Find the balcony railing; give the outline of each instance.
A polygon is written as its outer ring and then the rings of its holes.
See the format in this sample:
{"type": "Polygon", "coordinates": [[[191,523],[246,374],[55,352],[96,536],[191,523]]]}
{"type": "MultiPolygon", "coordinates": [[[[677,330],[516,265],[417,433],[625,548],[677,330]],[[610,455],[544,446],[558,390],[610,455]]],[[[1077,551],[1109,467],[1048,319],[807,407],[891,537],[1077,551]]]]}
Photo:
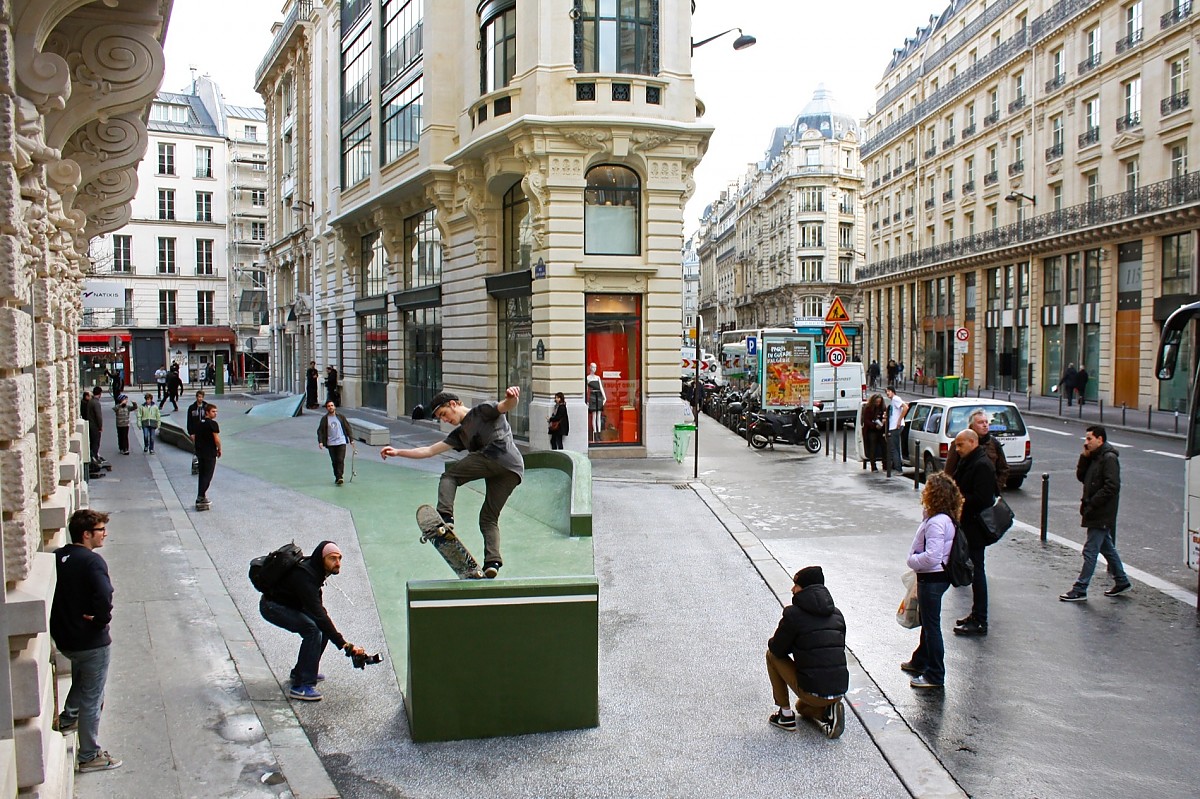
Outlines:
{"type": "Polygon", "coordinates": [[[1117,118],[1115,122],[1116,131],[1121,132],[1136,127],[1140,127],[1141,121],[1140,112],[1133,112],[1121,117],[1117,118]]]}
{"type": "Polygon", "coordinates": [[[1023,160],[1019,160],[1012,163],[1008,166],[1008,171],[1009,177],[1023,173],[1024,169],[1024,164],[1023,160]]]}
{"type": "Polygon", "coordinates": [[[881,179],[879,178],[875,178],[872,183],[872,187],[875,188],[879,187],[881,183],[881,179]]]}
{"type": "Polygon", "coordinates": [[[925,209],[931,209],[935,208],[936,204],[935,198],[931,197],[924,202],[925,209]]]}
{"type": "Polygon", "coordinates": [[[1100,138],[1100,128],[1097,126],[1089,129],[1078,136],[1078,144],[1079,148],[1087,147],[1098,143],[1100,138]]]}
{"type": "Polygon", "coordinates": [[[948,203],[954,199],[954,191],[955,190],[951,189],[942,193],[942,199],[943,203],[948,203]]]}
{"type": "Polygon", "coordinates": [[[983,177],[985,187],[993,185],[998,182],[998,171],[993,171],[984,175],[984,179],[983,177]]]}
{"type": "Polygon", "coordinates": [[[915,207],[909,207],[905,209],[904,214],[906,218],[912,218],[915,214],[915,207]]]}
{"type": "Polygon", "coordinates": [[[961,132],[962,136],[964,140],[969,137],[975,134],[977,129],[975,124],[971,124],[971,125],[964,127],[961,132]]]}
{"type": "Polygon", "coordinates": [[[907,169],[911,169],[915,168],[917,161],[916,157],[906,162],[905,167],[907,169]]]}
{"type": "Polygon", "coordinates": [[[1162,100],[1160,105],[1161,113],[1164,116],[1183,109],[1189,107],[1189,90],[1185,89],[1162,100]]]}
{"type": "Polygon", "coordinates": [[[877,221],[872,223],[872,230],[875,231],[879,230],[880,226],[880,222],[877,221]]]}
{"type": "Polygon", "coordinates": [[[1059,73],[1054,77],[1047,81],[1045,87],[1046,92],[1049,93],[1064,85],[1066,81],[1066,73],[1059,73]]]}
{"type": "Polygon", "coordinates": [[[1064,150],[1064,143],[1059,142],[1046,149],[1046,160],[1051,161],[1062,157],[1064,150]]]}
{"type": "Polygon", "coordinates": [[[1022,94],[1010,103],[1008,107],[1009,113],[1013,113],[1023,108],[1026,104],[1026,96],[1022,94]]]}
{"type": "Polygon", "coordinates": [[[975,189],[975,183],[973,179],[964,183],[962,187],[962,191],[964,195],[974,193],[975,189]]]}
{"type": "Polygon", "coordinates": [[[1161,29],[1164,30],[1173,26],[1190,15],[1192,11],[1192,3],[1188,0],[1188,2],[1180,3],[1178,7],[1162,15],[1161,20],[1161,29]]]}
{"type": "Polygon", "coordinates": [[[924,158],[931,158],[936,154],[937,150],[936,145],[927,149],[924,153],[924,158]]]}
{"type": "Polygon", "coordinates": [[[998,110],[989,114],[983,118],[983,122],[985,127],[992,125],[999,121],[1000,116],[1000,112],[998,110]]]}
{"type": "Polygon", "coordinates": [[[892,215],[892,222],[897,223],[901,221],[901,213],[898,211],[892,215]]]}
{"type": "Polygon", "coordinates": [[[256,82],[261,79],[265,72],[278,56],[283,45],[289,37],[294,27],[301,21],[308,21],[312,12],[312,0],[295,0],[290,11],[275,35],[265,57],[260,63],[255,75],[256,82]]]}
{"type": "Polygon", "coordinates": [[[1090,57],[1079,63],[1077,73],[1079,75],[1083,75],[1093,70],[1100,65],[1102,58],[1101,52],[1096,52],[1090,57]]]}
{"type": "Polygon", "coordinates": [[[943,149],[947,149],[953,146],[956,140],[954,135],[950,135],[950,136],[943,140],[942,145],[943,149]]]}
{"type": "Polygon", "coordinates": [[[1114,223],[1142,215],[1200,203],[1200,173],[1192,173],[1137,189],[1041,215],[999,228],[953,240],[912,253],[880,261],[859,270],[858,280],[868,280],[1016,245],[1055,237],[1085,228],[1114,223]]]}
{"type": "Polygon", "coordinates": [[[1116,42],[1116,52],[1120,54],[1130,49],[1143,40],[1144,29],[1139,29],[1130,33],[1116,42]]]}

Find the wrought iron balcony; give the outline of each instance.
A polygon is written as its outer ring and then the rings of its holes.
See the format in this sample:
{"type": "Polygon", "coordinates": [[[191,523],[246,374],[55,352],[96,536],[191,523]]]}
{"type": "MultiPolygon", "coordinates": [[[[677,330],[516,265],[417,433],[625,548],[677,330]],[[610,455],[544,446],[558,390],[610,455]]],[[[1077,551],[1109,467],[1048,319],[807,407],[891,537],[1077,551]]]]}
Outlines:
{"type": "Polygon", "coordinates": [[[1051,161],[1062,157],[1064,150],[1064,143],[1059,142],[1046,149],[1046,160],[1051,161]]]}
{"type": "Polygon", "coordinates": [[[1090,57],[1079,63],[1078,68],[1078,75],[1083,75],[1093,70],[1100,65],[1102,58],[1101,52],[1097,52],[1090,57]]]}
{"type": "Polygon", "coordinates": [[[985,127],[992,125],[999,121],[1000,116],[1000,112],[998,110],[991,113],[984,117],[983,122],[985,127]]]}
{"type": "Polygon", "coordinates": [[[880,227],[880,223],[877,221],[872,223],[872,230],[874,231],[878,231],[880,227]]]}
{"type": "Polygon", "coordinates": [[[1116,42],[1116,52],[1120,54],[1130,49],[1143,40],[1144,29],[1139,29],[1130,33],[1116,42]]]}
{"type": "Polygon", "coordinates": [[[1009,177],[1023,173],[1024,169],[1024,164],[1023,160],[1019,160],[1012,163],[1008,166],[1008,171],[1009,177]]]}
{"type": "Polygon", "coordinates": [[[901,218],[901,213],[898,211],[892,215],[892,223],[896,223],[900,222],[901,218]]]}
{"type": "Polygon", "coordinates": [[[964,183],[962,187],[962,191],[964,195],[974,193],[975,189],[975,183],[973,179],[964,183]]]}
{"type": "Polygon", "coordinates": [[[916,157],[905,163],[905,168],[910,170],[915,168],[917,161],[916,157]]]}
{"type": "Polygon", "coordinates": [[[931,197],[924,202],[925,209],[932,209],[936,206],[936,202],[935,198],[931,197]]]}
{"type": "Polygon", "coordinates": [[[954,191],[955,190],[951,189],[942,193],[942,199],[943,203],[951,202],[954,198],[954,191]]]}
{"type": "Polygon", "coordinates": [[[924,154],[924,158],[930,158],[934,156],[937,152],[936,145],[926,150],[924,154]]]}
{"type": "Polygon", "coordinates": [[[1082,148],[1099,143],[1101,129],[1097,126],[1089,129],[1078,136],[1078,146],[1082,148]]]}
{"type": "Polygon", "coordinates": [[[1161,29],[1164,30],[1173,26],[1190,15],[1192,11],[1192,4],[1189,0],[1186,2],[1180,3],[1178,7],[1162,15],[1161,20],[1161,29]]]}
{"type": "Polygon", "coordinates": [[[948,138],[944,139],[942,145],[943,149],[947,149],[951,147],[955,144],[955,136],[951,134],[948,138]]]}
{"type": "Polygon", "coordinates": [[[1160,106],[1162,115],[1165,116],[1169,114],[1183,109],[1189,107],[1189,90],[1185,89],[1164,99],[1163,99],[1160,106]]]}
{"type": "Polygon", "coordinates": [[[1023,94],[1019,96],[1009,104],[1008,109],[1009,113],[1013,113],[1023,108],[1026,104],[1026,96],[1023,94]]]}
{"type": "Polygon", "coordinates": [[[912,218],[915,214],[915,207],[909,207],[905,209],[904,214],[906,218],[912,218]]]}
{"type": "Polygon", "coordinates": [[[983,177],[985,187],[993,185],[998,182],[998,171],[993,171],[984,175],[984,179],[983,177]]]}
{"type": "Polygon", "coordinates": [[[873,188],[876,188],[880,186],[881,180],[877,178],[873,180],[872,185],[873,188]]]}
{"type": "Polygon", "coordinates": [[[1066,81],[1066,73],[1060,73],[1055,76],[1046,82],[1045,91],[1049,93],[1064,85],[1066,81]]]}
{"type": "Polygon", "coordinates": [[[970,125],[962,129],[961,134],[964,140],[970,136],[974,135],[977,129],[975,123],[970,125]]]}
{"type": "Polygon", "coordinates": [[[1133,128],[1141,126],[1141,121],[1140,112],[1133,112],[1116,119],[1115,124],[1117,133],[1133,128]]]}

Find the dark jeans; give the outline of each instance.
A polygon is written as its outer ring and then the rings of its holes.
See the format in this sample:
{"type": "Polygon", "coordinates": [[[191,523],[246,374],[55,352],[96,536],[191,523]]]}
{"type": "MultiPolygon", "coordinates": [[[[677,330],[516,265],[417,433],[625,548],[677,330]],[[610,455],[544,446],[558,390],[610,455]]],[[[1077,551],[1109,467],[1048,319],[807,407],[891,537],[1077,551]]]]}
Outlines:
{"type": "Polygon", "coordinates": [[[94,427],[89,427],[89,434],[90,456],[92,467],[93,469],[99,464],[100,460],[99,447],[100,449],[102,431],[94,427]]]}
{"type": "Polygon", "coordinates": [[[459,460],[448,465],[439,482],[437,509],[444,519],[453,520],[455,498],[457,487],[480,478],[485,481],[485,499],[479,515],[479,524],[485,546],[484,563],[503,564],[500,552],[500,532],[498,522],[499,516],[510,494],[521,483],[518,475],[506,469],[495,461],[479,453],[472,453],[459,460]]]}
{"type": "Polygon", "coordinates": [[[71,661],[71,686],[64,703],[64,708],[60,716],[60,722],[78,719],[79,740],[78,761],[87,762],[97,757],[101,750],[98,740],[98,731],[112,646],[107,645],[99,648],[79,651],[60,650],[61,654],[71,661]]]}
{"type": "Polygon", "coordinates": [[[343,476],[347,447],[346,443],[339,445],[331,445],[327,446],[328,453],[330,458],[335,479],[342,479],[343,476]]]}
{"type": "Polygon", "coordinates": [[[197,499],[206,499],[207,491],[212,481],[215,470],[217,459],[215,455],[197,455],[199,467],[198,478],[198,488],[197,499]]]}
{"type": "Polygon", "coordinates": [[[161,408],[162,403],[165,397],[166,397],[167,391],[165,383],[158,383],[157,386],[157,397],[156,401],[161,408]]]}
{"type": "Polygon", "coordinates": [[[299,634],[302,639],[296,663],[292,670],[293,680],[293,687],[316,685],[320,661],[329,639],[321,631],[313,618],[302,611],[288,607],[273,601],[264,596],[260,601],[260,613],[265,620],[283,629],[299,634]]]}
{"type": "Polygon", "coordinates": [[[550,435],[551,450],[563,450],[563,433],[553,432],[550,435]]]}
{"type": "Polygon", "coordinates": [[[118,445],[119,452],[126,453],[129,451],[129,426],[116,426],[118,445]]]}
{"type": "Polygon", "coordinates": [[[889,447],[889,456],[891,459],[891,470],[894,472],[901,472],[903,467],[902,461],[901,440],[901,429],[890,430],[887,436],[889,447]]]}
{"type": "Polygon", "coordinates": [[[985,557],[986,547],[981,544],[977,545],[971,544],[969,548],[969,553],[974,569],[974,575],[972,585],[973,604],[971,614],[980,624],[986,625],[988,620],[988,590],[985,569],[985,557]]]}
{"type": "Polygon", "coordinates": [[[917,594],[921,623],[921,629],[919,645],[912,655],[911,662],[915,667],[923,669],[923,676],[930,682],[943,685],[945,678],[944,653],[944,643],[941,628],[941,608],[943,595],[950,587],[949,582],[919,582],[917,594]]]}
{"type": "Polygon", "coordinates": [[[1087,539],[1083,547],[1083,566],[1073,588],[1078,592],[1086,595],[1097,561],[1098,554],[1103,554],[1107,563],[1108,571],[1114,578],[1116,585],[1127,585],[1129,581],[1115,545],[1113,529],[1106,527],[1088,527],[1087,532],[1087,539]]]}

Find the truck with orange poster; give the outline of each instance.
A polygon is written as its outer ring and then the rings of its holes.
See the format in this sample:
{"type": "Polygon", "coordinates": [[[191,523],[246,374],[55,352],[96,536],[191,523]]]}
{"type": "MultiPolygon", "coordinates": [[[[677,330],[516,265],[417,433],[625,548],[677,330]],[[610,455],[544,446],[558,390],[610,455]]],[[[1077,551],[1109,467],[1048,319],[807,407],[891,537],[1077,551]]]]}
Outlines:
{"type": "Polygon", "coordinates": [[[812,371],[812,342],[810,338],[795,333],[763,331],[761,350],[763,401],[763,409],[774,410],[792,409],[810,404],[812,393],[811,379],[812,371]]]}

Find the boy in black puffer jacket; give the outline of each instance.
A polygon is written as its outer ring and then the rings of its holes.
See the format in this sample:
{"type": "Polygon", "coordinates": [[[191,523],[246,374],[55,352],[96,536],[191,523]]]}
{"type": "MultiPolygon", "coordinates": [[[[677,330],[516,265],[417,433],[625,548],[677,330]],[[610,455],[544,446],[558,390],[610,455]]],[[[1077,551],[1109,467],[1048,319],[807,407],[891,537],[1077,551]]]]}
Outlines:
{"type": "Polygon", "coordinates": [[[790,706],[788,689],[797,694],[796,710],[817,725],[828,738],[838,738],[844,730],[844,707],[842,699],[848,688],[849,679],[845,651],[845,621],[824,584],[823,570],[818,566],[809,566],[798,571],[794,577],[792,604],[785,608],[776,632],[769,641],[766,656],[768,673],[777,710],[769,718],[769,723],[786,730],[796,730],[796,718],[790,706]]]}

